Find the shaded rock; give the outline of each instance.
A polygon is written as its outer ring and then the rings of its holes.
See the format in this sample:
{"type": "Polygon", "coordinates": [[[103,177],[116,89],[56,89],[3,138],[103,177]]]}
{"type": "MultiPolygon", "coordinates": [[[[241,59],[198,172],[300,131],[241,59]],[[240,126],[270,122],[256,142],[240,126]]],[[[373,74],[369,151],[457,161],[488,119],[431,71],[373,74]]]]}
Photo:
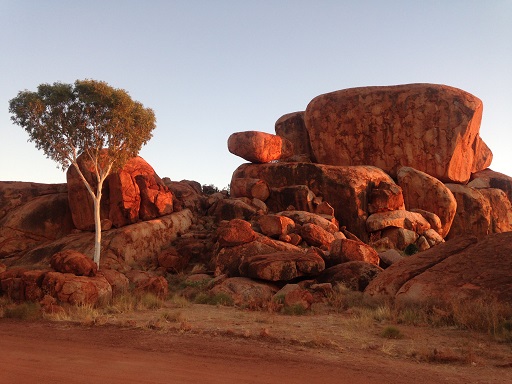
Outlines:
{"type": "Polygon", "coordinates": [[[227,223],[219,226],[217,231],[218,241],[220,247],[231,247],[243,244],[248,243],[256,239],[256,234],[252,228],[251,224],[245,220],[237,219],[233,219],[227,223]]]}
{"type": "Polygon", "coordinates": [[[438,216],[441,222],[441,229],[438,233],[444,238],[449,232],[457,210],[457,202],[450,189],[434,177],[410,167],[401,167],[398,171],[397,175],[398,183],[403,189],[405,204],[406,209],[417,213],[417,209],[434,213],[438,216]]]}
{"type": "Polygon", "coordinates": [[[415,243],[419,236],[415,231],[410,230],[402,228],[393,227],[382,230],[382,237],[386,237],[389,238],[393,245],[395,249],[403,250],[409,245],[415,243]]]}
{"type": "Polygon", "coordinates": [[[488,188],[495,188],[503,190],[507,195],[510,202],[512,203],[512,177],[506,175],[498,172],[493,171],[490,169],[485,169],[472,174],[470,183],[466,186],[477,189],[488,188]]]}
{"type": "MultiPolygon", "coordinates": [[[[68,203],[66,193],[54,193],[37,196],[38,191],[34,191],[34,195],[22,195],[27,192],[22,186],[18,198],[24,202],[3,205],[10,210],[5,213],[2,219],[0,219],[0,259],[5,257],[14,255],[45,243],[58,239],[71,233],[74,228],[68,203]]],[[[14,194],[14,190],[9,189],[9,192],[4,191],[4,194],[9,195],[14,194]]],[[[3,183],[0,183],[1,188],[3,183]]]]}
{"type": "Polygon", "coordinates": [[[292,209],[296,210],[312,212],[314,211],[313,201],[316,195],[305,185],[293,185],[277,188],[271,188],[271,192],[269,198],[265,201],[271,211],[276,212],[286,209],[291,209],[288,207],[293,207],[292,209]]]}
{"type": "Polygon", "coordinates": [[[377,252],[370,246],[362,242],[348,239],[336,239],[331,244],[328,257],[326,260],[326,265],[330,267],[335,265],[352,261],[363,261],[370,264],[379,265],[379,257],[377,252]]]}
{"type": "Polygon", "coordinates": [[[292,143],[293,151],[294,155],[301,155],[308,159],[314,160],[312,153],[309,136],[304,121],[304,111],[296,112],[284,115],[277,120],[275,124],[275,131],[277,135],[288,140],[292,143]]]}
{"type": "Polygon", "coordinates": [[[129,279],[123,274],[115,270],[109,269],[103,269],[97,274],[104,277],[112,287],[112,293],[114,297],[121,295],[129,291],[129,279]]]}
{"type": "Polygon", "coordinates": [[[322,271],[325,267],[324,260],[315,252],[275,252],[275,253],[256,255],[243,257],[239,270],[241,275],[254,278],[271,281],[288,281],[301,276],[307,276],[316,275],[322,271]]]}
{"type": "Polygon", "coordinates": [[[332,218],[328,219],[325,217],[314,213],[303,211],[283,211],[276,214],[279,216],[287,217],[291,219],[297,224],[303,226],[307,224],[314,224],[320,227],[326,231],[333,234],[339,231],[339,227],[337,223],[336,219],[332,218]]]}
{"type": "Polygon", "coordinates": [[[132,270],[128,272],[127,271],[126,276],[129,280],[134,286],[136,291],[153,293],[155,295],[161,298],[165,298],[169,292],[168,282],[163,276],[159,276],[146,271],[132,270]]]}
{"type": "Polygon", "coordinates": [[[233,180],[233,181],[230,185],[230,196],[235,197],[233,198],[239,197],[256,198],[262,201],[266,201],[270,194],[270,190],[268,184],[263,180],[259,179],[243,178],[233,180]]]}
{"type": "Polygon", "coordinates": [[[479,131],[483,106],[480,99],[459,89],[438,84],[408,84],[404,85],[351,88],[321,95],[313,99],[307,107],[304,118],[311,142],[312,151],[319,163],[335,165],[373,165],[394,176],[399,166],[409,166],[422,171],[444,182],[468,182],[471,173],[477,165],[483,168],[488,166],[492,157],[485,153],[486,161],[476,158],[486,152],[478,149],[479,131]]]}
{"type": "Polygon", "coordinates": [[[214,255],[212,259],[212,266],[215,276],[225,274],[229,276],[240,276],[239,268],[242,260],[247,257],[257,255],[261,255],[280,251],[303,252],[302,250],[294,245],[284,242],[274,240],[262,235],[257,234],[257,238],[252,242],[232,247],[227,247],[219,249],[214,255]]]}
{"type": "Polygon", "coordinates": [[[404,258],[403,260],[392,265],[384,271],[366,288],[365,293],[372,295],[382,295],[394,297],[403,285],[408,281],[449,257],[459,253],[477,242],[476,237],[468,236],[453,239],[423,252],[404,258]]]}
{"type": "Polygon", "coordinates": [[[102,305],[111,301],[112,297],[112,289],[105,277],[101,276],[90,277],[82,276],[78,276],[69,273],[49,272],[45,274],[42,284],[42,289],[44,293],[54,297],[61,302],[76,305],[102,305]]]}
{"type": "Polygon", "coordinates": [[[309,309],[314,300],[313,296],[308,290],[304,289],[297,284],[287,284],[282,288],[273,296],[273,300],[279,303],[284,304],[285,307],[294,307],[298,306],[303,308],[305,310],[309,309]]]}
{"type": "Polygon", "coordinates": [[[173,203],[175,211],[180,211],[185,209],[189,209],[193,212],[203,212],[205,209],[205,198],[202,194],[201,185],[197,182],[188,180],[176,181],[172,181],[168,178],[163,178],[162,180],[166,186],[170,189],[175,199],[173,203]]]}
{"type": "Polygon", "coordinates": [[[496,188],[488,188],[479,190],[488,201],[491,209],[490,216],[491,223],[490,224],[490,233],[498,233],[512,231],[512,205],[504,191],[496,188]]]}
{"type": "Polygon", "coordinates": [[[377,187],[373,188],[369,196],[368,211],[370,214],[380,212],[391,211],[405,209],[404,198],[402,192],[402,188],[394,183],[382,182],[377,187]]]}
{"type": "Polygon", "coordinates": [[[457,210],[450,232],[446,238],[451,239],[457,236],[468,234],[472,234],[478,237],[483,237],[487,235],[491,232],[491,207],[488,200],[479,190],[459,184],[446,184],[454,196],[457,202],[457,210]]]}
{"type": "MultiPolygon", "coordinates": [[[[320,196],[333,207],[337,220],[364,241],[368,239],[365,222],[368,216],[367,207],[370,193],[374,186],[384,182],[393,183],[392,179],[380,169],[368,166],[347,167],[343,166],[333,166],[309,163],[271,163],[269,164],[242,164],[233,174],[232,181],[239,178],[258,178],[266,181],[270,188],[279,188],[294,185],[305,185],[318,197],[320,196]]],[[[285,210],[288,208],[283,206],[281,210],[285,210]]]]}
{"type": "Polygon", "coordinates": [[[215,217],[217,221],[238,219],[249,220],[258,213],[259,209],[253,205],[250,199],[246,198],[228,198],[216,202],[216,203],[209,208],[208,214],[215,217]]]}
{"type": "Polygon", "coordinates": [[[159,266],[165,268],[166,271],[172,273],[177,273],[183,271],[186,267],[190,261],[190,257],[185,256],[179,253],[176,248],[171,246],[171,247],[165,249],[160,252],[157,257],[158,263],[159,266]]]}
{"type": "Polygon", "coordinates": [[[235,155],[241,157],[246,160],[253,163],[266,163],[283,158],[289,157],[293,155],[293,146],[291,142],[279,136],[257,131],[235,132],[228,139],[228,150],[235,155]]]}
{"type": "MultiPolygon", "coordinates": [[[[396,293],[395,297],[400,301],[413,302],[419,302],[433,299],[438,301],[459,303],[465,300],[474,300],[481,299],[487,302],[493,299],[510,304],[512,300],[512,281],[510,273],[512,269],[512,232],[492,234],[444,259],[405,282],[396,293]]],[[[438,246],[434,250],[442,247],[438,246]]]]}
{"type": "Polygon", "coordinates": [[[443,226],[441,220],[438,215],[434,213],[420,209],[417,208],[413,208],[409,210],[412,212],[421,214],[427,221],[430,225],[431,229],[435,231],[440,237],[444,233],[443,226]]]}
{"type": "Polygon", "coordinates": [[[322,283],[341,284],[352,290],[359,291],[364,291],[369,284],[382,270],[379,266],[361,261],[352,261],[336,265],[326,269],[317,277],[317,280],[322,283]]]}
{"type": "Polygon", "coordinates": [[[431,247],[444,242],[444,239],[437,232],[432,229],[428,229],[430,230],[425,231],[422,236],[424,236],[428,242],[430,246],[431,247]]]}
{"type": "Polygon", "coordinates": [[[380,261],[380,262],[379,266],[382,268],[386,268],[399,261],[403,259],[404,257],[402,254],[395,249],[389,249],[387,250],[378,254],[380,261]]]}
{"type": "Polygon", "coordinates": [[[430,224],[425,220],[421,214],[402,210],[381,212],[370,215],[366,222],[368,232],[375,232],[390,227],[396,227],[403,228],[414,231],[418,233],[422,233],[428,229],[430,229],[430,224]]]}
{"type": "Polygon", "coordinates": [[[214,294],[223,293],[232,298],[234,305],[252,308],[259,308],[266,307],[272,298],[274,294],[278,291],[277,287],[271,284],[263,282],[259,282],[243,277],[233,277],[227,279],[216,285],[210,290],[214,294]]]}
{"type": "Polygon", "coordinates": [[[50,260],[50,265],[55,271],[63,273],[71,273],[80,276],[95,276],[97,272],[97,266],[91,258],[75,250],[68,249],[61,252],[55,253],[50,260]]]}

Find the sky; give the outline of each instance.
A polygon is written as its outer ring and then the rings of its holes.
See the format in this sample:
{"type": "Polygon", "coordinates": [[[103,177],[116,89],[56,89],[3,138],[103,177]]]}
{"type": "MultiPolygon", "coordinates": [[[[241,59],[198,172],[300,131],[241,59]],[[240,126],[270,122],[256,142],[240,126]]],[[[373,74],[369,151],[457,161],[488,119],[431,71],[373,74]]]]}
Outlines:
{"type": "Polygon", "coordinates": [[[512,176],[511,148],[512,140],[512,0],[355,0],[351,1],[335,0],[166,0],[0,0],[0,180],[51,183],[65,183],[65,173],[30,142],[25,131],[10,121],[8,101],[24,90],[36,91],[38,84],[58,82],[71,83],[78,79],[96,79],[128,91],[133,98],[155,111],[157,125],[152,138],[140,153],[160,177],[194,180],[222,188],[229,184],[233,170],[246,161],[229,153],[226,140],[234,132],[254,130],[273,133],[276,120],[284,114],[303,110],[314,97],[327,92],[361,86],[430,83],[445,84],[465,90],[480,98],[484,105],[480,135],[495,154],[491,169],[512,176]]]}

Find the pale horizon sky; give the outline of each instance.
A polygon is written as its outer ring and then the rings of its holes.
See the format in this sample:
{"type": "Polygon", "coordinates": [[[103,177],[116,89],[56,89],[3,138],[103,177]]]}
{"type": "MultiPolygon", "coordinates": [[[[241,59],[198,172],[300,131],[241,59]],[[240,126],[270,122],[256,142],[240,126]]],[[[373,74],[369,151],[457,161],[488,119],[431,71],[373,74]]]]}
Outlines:
{"type": "Polygon", "coordinates": [[[233,132],[253,130],[275,133],[274,122],[284,114],[305,109],[310,100],[318,95],[336,90],[362,86],[419,83],[445,84],[465,90],[480,98],[484,105],[480,135],[494,153],[491,169],[512,176],[510,149],[512,138],[512,0],[416,0],[334,1],[276,0],[272,1],[218,0],[142,1],[122,0],[0,0],[0,40],[3,52],[0,62],[0,181],[65,182],[65,173],[32,144],[22,128],[11,123],[7,103],[21,90],[35,90],[40,83],[67,82],[88,78],[105,81],[113,87],[126,89],[132,97],[155,111],[157,124],[153,137],[140,153],[160,177],[169,177],[173,180],[187,179],[223,187],[227,186],[235,169],[246,161],[229,153],[226,140],[233,132]]]}

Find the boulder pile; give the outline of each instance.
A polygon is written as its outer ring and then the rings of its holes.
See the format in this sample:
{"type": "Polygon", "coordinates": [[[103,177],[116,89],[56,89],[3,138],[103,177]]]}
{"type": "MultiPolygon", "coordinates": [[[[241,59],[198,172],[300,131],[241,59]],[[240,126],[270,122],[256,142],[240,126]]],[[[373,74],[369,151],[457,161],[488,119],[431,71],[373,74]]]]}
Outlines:
{"type": "MultiPolygon", "coordinates": [[[[186,272],[184,296],[192,297],[201,286],[212,296],[228,297],[233,304],[250,308],[285,306],[307,309],[316,303],[326,301],[337,284],[372,295],[383,295],[399,300],[421,300],[428,297],[444,300],[490,297],[512,302],[512,269],[510,251],[512,224],[512,178],[488,169],[493,155],[478,134],[483,104],[477,97],[455,88],[432,84],[413,84],[400,86],[352,88],[314,97],[305,110],[284,115],[275,124],[276,135],[254,131],[233,133],[228,140],[228,151],[249,161],[234,170],[229,191],[207,190],[195,181],[161,179],[149,164],[137,156],[105,181],[101,208],[103,237],[100,271],[93,262],[93,229],[92,200],[74,168],[68,169],[66,185],[0,182],[0,293],[16,300],[39,301],[46,311],[59,311],[60,304],[101,304],[129,291],[149,291],[159,296],[167,296],[173,275],[186,272]]],[[[86,178],[94,185],[94,178],[85,157],[78,162],[86,178]]]]}

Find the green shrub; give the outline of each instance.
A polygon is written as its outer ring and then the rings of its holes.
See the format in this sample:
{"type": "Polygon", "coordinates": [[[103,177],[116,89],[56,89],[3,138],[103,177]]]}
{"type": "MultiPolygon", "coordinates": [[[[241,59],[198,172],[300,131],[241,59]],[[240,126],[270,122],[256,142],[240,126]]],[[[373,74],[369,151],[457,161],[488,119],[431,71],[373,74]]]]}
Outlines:
{"type": "Polygon", "coordinates": [[[403,337],[402,333],[401,332],[398,328],[391,326],[386,326],[381,333],[381,336],[385,338],[392,339],[399,339],[403,337]]]}

